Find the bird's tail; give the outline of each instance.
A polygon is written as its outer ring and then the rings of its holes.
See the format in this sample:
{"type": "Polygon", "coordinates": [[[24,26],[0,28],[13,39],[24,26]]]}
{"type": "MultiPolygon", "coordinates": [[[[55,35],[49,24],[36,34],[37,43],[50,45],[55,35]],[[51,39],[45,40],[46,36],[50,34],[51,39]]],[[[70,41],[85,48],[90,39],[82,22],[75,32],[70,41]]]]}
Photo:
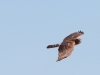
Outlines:
{"type": "Polygon", "coordinates": [[[52,45],[48,45],[47,48],[52,48],[57,47],[61,44],[56,44],[52,45]]]}

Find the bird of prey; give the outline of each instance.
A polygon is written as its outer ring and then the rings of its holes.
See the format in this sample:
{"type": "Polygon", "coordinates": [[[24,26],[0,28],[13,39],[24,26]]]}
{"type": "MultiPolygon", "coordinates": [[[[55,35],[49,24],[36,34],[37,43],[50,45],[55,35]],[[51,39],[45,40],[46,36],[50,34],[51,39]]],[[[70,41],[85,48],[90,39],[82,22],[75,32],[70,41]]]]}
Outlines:
{"type": "Polygon", "coordinates": [[[84,32],[82,31],[77,31],[79,32],[75,32],[71,34],[64,38],[61,44],[57,44],[49,45],[47,46],[47,50],[49,48],[53,48],[58,47],[58,58],[56,62],[68,57],[68,55],[69,57],[74,49],[74,47],[82,42],[80,38],[78,37],[84,34],[84,32]]]}

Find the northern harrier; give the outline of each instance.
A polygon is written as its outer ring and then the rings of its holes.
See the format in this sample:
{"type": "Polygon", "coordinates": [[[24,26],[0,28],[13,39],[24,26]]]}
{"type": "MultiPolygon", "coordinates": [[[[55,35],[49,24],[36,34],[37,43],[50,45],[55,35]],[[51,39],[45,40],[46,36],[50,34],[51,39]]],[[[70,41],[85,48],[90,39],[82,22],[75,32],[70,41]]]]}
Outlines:
{"type": "Polygon", "coordinates": [[[66,58],[71,55],[72,51],[74,50],[74,46],[75,46],[81,43],[81,39],[79,38],[77,38],[85,33],[81,31],[77,31],[79,32],[75,32],[64,38],[62,43],[60,44],[48,45],[47,48],[50,48],[59,47],[58,50],[58,60],[56,61],[59,61],[65,58],[66,58]]]}

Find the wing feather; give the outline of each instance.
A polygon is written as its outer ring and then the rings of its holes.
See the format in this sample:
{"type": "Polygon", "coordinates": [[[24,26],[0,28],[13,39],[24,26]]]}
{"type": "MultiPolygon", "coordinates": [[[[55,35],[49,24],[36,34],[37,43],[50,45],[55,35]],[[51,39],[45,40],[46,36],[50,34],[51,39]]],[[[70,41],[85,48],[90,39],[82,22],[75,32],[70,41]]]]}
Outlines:
{"type": "Polygon", "coordinates": [[[76,39],[80,36],[84,34],[84,32],[80,31],[76,32],[75,32],[71,34],[66,37],[65,37],[63,41],[69,40],[76,39]]]}
{"type": "Polygon", "coordinates": [[[58,54],[58,60],[56,61],[59,61],[69,56],[70,54],[71,56],[71,54],[74,49],[75,42],[71,41],[66,41],[68,42],[62,42],[60,46],[59,45],[58,54]]]}

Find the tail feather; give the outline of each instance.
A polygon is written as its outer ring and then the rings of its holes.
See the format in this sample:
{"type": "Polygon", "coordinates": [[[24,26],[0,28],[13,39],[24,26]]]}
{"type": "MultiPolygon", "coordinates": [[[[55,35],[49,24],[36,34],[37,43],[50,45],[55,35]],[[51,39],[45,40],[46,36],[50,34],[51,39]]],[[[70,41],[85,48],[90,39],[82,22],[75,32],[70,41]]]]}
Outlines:
{"type": "Polygon", "coordinates": [[[52,48],[57,47],[61,44],[56,44],[52,45],[48,45],[47,48],[52,48]]]}

